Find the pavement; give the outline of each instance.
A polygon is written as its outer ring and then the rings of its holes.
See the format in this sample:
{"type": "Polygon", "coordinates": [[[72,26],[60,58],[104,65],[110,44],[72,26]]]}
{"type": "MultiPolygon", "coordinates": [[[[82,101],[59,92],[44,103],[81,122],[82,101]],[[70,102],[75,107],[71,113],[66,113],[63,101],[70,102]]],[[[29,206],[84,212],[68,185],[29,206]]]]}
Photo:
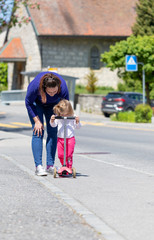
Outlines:
{"type": "MultiPolygon", "coordinates": [[[[81,240],[94,240],[103,239],[101,235],[91,226],[87,223],[80,213],[86,211],[86,210],[62,191],[52,184],[53,175],[49,175],[46,177],[39,177],[34,174],[34,164],[31,149],[31,137],[17,133],[16,131],[4,131],[0,130],[0,160],[1,164],[0,175],[0,191],[1,195],[0,214],[0,240],[18,240],[41,239],[64,240],[68,239],[81,240]]],[[[25,109],[23,104],[12,104],[8,106],[4,105],[0,105],[0,119],[4,121],[7,114],[13,114],[16,112],[24,114],[25,109]]]]}
{"type": "MultiPolygon", "coordinates": [[[[90,215],[86,209],[60,189],[56,187],[52,181],[53,177],[49,175],[46,177],[39,177],[34,174],[34,164],[31,151],[31,137],[14,132],[4,131],[0,131],[0,160],[1,164],[0,181],[1,204],[0,205],[0,240],[17,240],[42,239],[63,240],[67,239],[82,240],[97,240],[101,239],[105,240],[100,233],[95,227],[91,222],[90,215]]],[[[108,127],[128,128],[135,129],[141,129],[147,131],[154,131],[154,124],[143,124],[115,122],[112,122],[101,115],[90,114],[81,112],[79,113],[82,124],[101,125],[108,127]]],[[[19,105],[3,106],[1,104],[0,113],[0,119],[7,113],[7,108],[12,114],[16,111],[24,111],[23,104],[19,105]]],[[[120,240],[120,237],[114,238],[111,236],[110,240],[120,240]]]]}
{"type": "Polygon", "coordinates": [[[19,134],[1,131],[0,132],[0,160],[1,164],[0,177],[0,191],[1,195],[0,214],[0,240],[10,240],[49,239],[58,239],[63,240],[68,239],[95,240],[102,239],[93,227],[87,224],[83,217],[68,204],[63,200],[67,199],[67,202],[72,201],[74,205],[76,202],[59,189],[55,187],[52,182],[53,176],[49,175],[46,177],[39,177],[34,174],[34,164],[33,162],[30,144],[30,137],[19,134]]]}

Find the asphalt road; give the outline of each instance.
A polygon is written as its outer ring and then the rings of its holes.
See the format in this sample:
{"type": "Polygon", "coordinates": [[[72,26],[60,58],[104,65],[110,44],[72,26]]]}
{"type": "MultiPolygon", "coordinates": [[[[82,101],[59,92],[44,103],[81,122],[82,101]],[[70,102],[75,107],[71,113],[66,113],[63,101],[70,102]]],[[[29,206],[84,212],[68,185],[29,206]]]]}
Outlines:
{"type": "MultiPolygon", "coordinates": [[[[154,153],[153,142],[154,126],[151,124],[136,124],[114,123],[102,116],[81,113],[82,128],[76,131],[76,145],[74,157],[74,166],[77,171],[77,179],[67,178],[62,179],[58,178],[54,179],[49,175],[46,181],[56,187],[54,194],[60,198],[64,202],[73,208],[77,213],[83,217],[85,221],[97,231],[101,233],[101,237],[107,240],[150,240],[154,239],[154,231],[153,227],[154,217],[154,158],[153,160],[154,153]]],[[[7,140],[8,144],[13,143],[14,148],[8,150],[8,146],[4,148],[3,142],[3,154],[6,156],[14,156],[15,162],[11,163],[17,164],[18,169],[23,165],[32,172],[25,172],[33,176],[34,167],[31,156],[30,149],[29,137],[31,133],[29,126],[19,125],[23,123],[28,124],[28,119],[25,110],[20,106],[8,106],[2,110],[7,114],[1,114],[0,123],[0,129],[6,133],[6,139],[9,135],[14,140],[7,140]],[[21,150],[17,153],[15,138],[20,139],[20,137],[16,137],[19,132],[21,136],[26,135],[25,139],[26,143],[23,150],[21,150]],[[25,152],[28,154],[28,159],[19,157],[25,152]],[[7,127],[1,126],[4,122],[11,126],[7,127]],[[10,128],[12,126],[18,126],[18,128],[10,128]]],[[[56,159],[56,165],[60,166],[57,157],[56,159]]],[[[94,239],[92,235],[91,238],[84,239],[94,239]]],[[[44,157],[44,165],[45,163],[45,155],[44,157]]]]}

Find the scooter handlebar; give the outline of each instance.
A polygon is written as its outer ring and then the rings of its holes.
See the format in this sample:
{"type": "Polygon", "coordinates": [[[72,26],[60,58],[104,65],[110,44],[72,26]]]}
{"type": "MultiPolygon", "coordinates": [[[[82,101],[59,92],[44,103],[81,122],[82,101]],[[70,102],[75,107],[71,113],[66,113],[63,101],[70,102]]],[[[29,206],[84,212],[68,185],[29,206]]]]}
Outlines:
{"type": "Polygon", "coordinates": [[[69,117],[57,116],[55,116],[55,119],[70,119],[74,120],[76,117],[73,116],[69,117]]]}

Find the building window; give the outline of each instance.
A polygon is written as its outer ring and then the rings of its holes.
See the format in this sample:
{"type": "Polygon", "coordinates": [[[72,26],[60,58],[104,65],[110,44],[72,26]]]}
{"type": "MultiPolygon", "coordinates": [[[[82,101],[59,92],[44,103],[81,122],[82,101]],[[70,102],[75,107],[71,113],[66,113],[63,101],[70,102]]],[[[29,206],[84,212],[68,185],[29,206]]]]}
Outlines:
{"type": "Polygon", "coordinates": [[[91,69],[100,69],[100,56],[99,49],[95,46],[91,48],[90,61],[91,59],[90,63],[91,61],[90,65],[91,69]]]}

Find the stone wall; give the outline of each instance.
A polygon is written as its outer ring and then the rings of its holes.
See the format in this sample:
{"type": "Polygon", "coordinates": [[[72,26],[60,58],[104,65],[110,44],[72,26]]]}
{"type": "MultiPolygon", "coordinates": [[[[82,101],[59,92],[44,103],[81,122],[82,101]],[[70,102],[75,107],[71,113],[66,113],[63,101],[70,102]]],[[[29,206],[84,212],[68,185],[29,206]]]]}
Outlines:
{"type": "MultiPolygon", "coordinates": [[[[92,38],[78,37],[61,37],[59,38],[55,37],[47,38],[43,37],[45,38],[40,38],[40,42],[42,47],[42,68],[45,70],[49,66],[53,68],[57,68],[59,74],[66,75],[78,78],[76,82],[78,84],[86,85],[87,83],[84,77],[89,73],[90,69],[90,54],[92,46],[97,46],[101,55],[104,51],[108,51],[110,45],[115,43],[116,39],[108,39],[98,38],[90,37],[92,38]]],[[[94,71],[98,79],[98,86],[111,86],[116,89],[117,84],[120,80],[117,75],[117,71],[111,71],[101,64],[100,65],[100,69],[94,71]]]]}
{"type": "Polygon", "coordinates": [[[80,110],[86,112],[91,113],[102,114],[101,109],[102,95],[88,94],[76,94],[75,97],[75,109],[78,103],[79,105],[80,103],[80,110]]]}

